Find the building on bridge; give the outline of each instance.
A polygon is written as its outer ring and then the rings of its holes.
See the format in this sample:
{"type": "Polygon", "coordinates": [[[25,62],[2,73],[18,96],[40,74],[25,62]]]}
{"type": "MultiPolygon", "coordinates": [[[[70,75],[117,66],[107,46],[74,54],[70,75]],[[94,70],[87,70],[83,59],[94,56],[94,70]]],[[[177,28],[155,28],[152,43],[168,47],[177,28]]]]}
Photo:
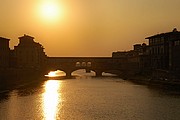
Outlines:
{"type": "Polygon", "coordinates": [[[16,47],[15,45],[14,52],[14,57],[15,55],[14,59],[16,59],[16,67],[20,68],[24,67],[22,68],[27,68],[38,69],[44,65],[45,63],[46,58],[46,54],[45,54],[43,46],[41,44],[34,41],[34,37],[28,36],[29,35],[25,35],[21,37],[19,37],[19,43],[16,47]]]}

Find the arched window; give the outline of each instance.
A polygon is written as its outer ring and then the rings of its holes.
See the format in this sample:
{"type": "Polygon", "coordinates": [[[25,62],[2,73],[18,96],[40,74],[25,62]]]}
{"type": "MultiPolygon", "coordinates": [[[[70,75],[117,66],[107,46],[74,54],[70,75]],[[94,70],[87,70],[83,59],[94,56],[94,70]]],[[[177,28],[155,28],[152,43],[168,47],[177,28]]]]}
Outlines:
{"type": "Polygon", "coordinates": [[[91,62],[87,62],[87,67],[91,67],[91,62]]]}
{"type": "Polygon", "coordinates": [[[80,67],[81,66],[80,62],[76,62],[76,67],[80,67]]]}

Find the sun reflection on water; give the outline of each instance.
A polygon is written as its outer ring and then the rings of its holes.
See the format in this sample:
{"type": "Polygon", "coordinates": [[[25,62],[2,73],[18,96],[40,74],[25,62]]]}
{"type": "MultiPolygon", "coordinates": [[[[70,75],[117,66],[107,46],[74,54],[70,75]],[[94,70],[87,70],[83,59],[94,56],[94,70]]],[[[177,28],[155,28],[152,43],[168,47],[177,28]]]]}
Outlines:
{"type": "Polygon", "coordinates": [[[47,120],[56,120],[58,115],[57,114],[59,113],[61,101],[62,101],[61,97],[61,93],[58,91],[60,91],[61,83],[62,82],[54,80],[50,80],[46,82],[45,85],[45,91],[43,95],[43,103],[44,119],[47,120]]]}
{"type": "Polygon", "coordinates": [[[54,77],[66,76],[66,73],[60,70],[56,70],[58,71],[51,71],[47,74],[49,75],[44,75],[47,77],[51,77],[49,78],[54,77]]]}

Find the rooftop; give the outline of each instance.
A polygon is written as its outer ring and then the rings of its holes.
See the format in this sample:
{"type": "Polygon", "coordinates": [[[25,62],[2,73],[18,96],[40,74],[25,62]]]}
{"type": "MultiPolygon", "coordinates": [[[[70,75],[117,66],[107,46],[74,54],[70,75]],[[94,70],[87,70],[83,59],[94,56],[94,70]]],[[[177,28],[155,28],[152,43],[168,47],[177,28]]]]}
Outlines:
{"type": "Polygon", "coordinates": [[[169,32],[157,34],[146,38],[144,39],[149,39],[157,37],[167,36],[172,35],[180,35],[180,32],[176,30],[178,29],[174,28],[172,32],[169,32]]]}
{"type": "Polygon", "coordinates": [[[26,38],[34,39],[34,37],[24,34],[24,36],[19,37],[19,39],[26,38]]]}
{"type": "Polygon", "coordinates": [[[2,37],[0,37],[0,40],[8,40],[9,42],[10,39],[2,37]]]}

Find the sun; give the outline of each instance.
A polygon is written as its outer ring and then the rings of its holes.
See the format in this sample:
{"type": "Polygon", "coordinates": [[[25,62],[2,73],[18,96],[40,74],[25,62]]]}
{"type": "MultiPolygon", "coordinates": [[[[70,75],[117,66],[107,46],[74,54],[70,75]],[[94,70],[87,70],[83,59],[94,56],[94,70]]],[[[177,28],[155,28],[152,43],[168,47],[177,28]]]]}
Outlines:
{"type": "Polygon", "coordinates": [[[43,3],[42,3],[40,11],[43,18],[43,19],[48,20],[57,20],[61,15],[62,10],[61,9],[60,4],[54,1],[47,1],[43,3]]]}

